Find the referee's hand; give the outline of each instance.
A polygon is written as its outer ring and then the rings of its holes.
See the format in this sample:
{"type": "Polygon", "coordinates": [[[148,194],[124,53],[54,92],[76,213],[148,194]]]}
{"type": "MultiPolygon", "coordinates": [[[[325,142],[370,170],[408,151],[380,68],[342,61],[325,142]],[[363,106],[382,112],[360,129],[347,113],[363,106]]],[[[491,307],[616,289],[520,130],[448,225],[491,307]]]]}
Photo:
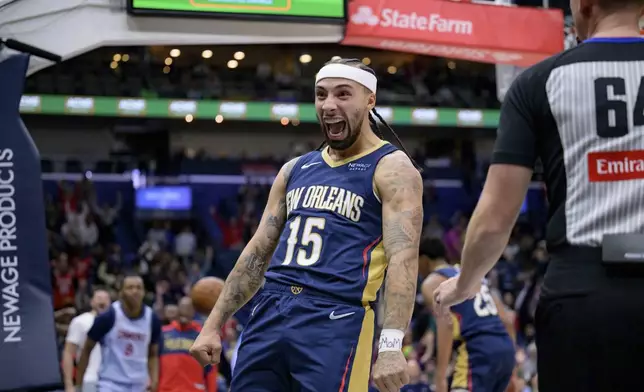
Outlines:
{"type": "Polygon", "coordinates": [[[467,290],[461,287],[458,283],[458,277],[452,277],[441,283],[436,289],[433,294],[433,309],[435,310],[437,317],[441,317],[446,319],[451,323],[451,318],[450,307],[456,305],[474,297],[476,294],[476,290],[467,290]]]}

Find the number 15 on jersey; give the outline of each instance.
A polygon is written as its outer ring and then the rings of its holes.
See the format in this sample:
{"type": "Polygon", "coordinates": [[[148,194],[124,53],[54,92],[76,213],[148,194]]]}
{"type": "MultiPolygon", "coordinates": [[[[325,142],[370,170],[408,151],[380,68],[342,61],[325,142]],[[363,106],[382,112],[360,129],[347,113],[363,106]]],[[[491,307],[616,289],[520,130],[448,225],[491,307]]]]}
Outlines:
{"type": "Polygon", "coordinates": [[[290,265],[294,258],[297,264],[303,266],[310,266],[319,261],[321,254],[323,243],[323,238],[320,233],[325,229],[326,219],[319,217],[309,217],[305,219],[303,227],[300,234],[302,219],[299,215],[289,225],[290,233],[287,242],[287,246],[285,258],[282,265],[290,265]],[[295,256],[295,248],[299,245],[300,247],[295,256]]]}

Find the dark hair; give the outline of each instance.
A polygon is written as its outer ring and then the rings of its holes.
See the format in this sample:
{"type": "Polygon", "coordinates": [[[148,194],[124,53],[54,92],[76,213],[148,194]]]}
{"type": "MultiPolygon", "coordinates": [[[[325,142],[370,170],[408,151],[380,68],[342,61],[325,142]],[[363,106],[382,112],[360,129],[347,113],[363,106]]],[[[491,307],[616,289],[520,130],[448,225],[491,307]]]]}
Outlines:
{"type": "MultiPolygon", "coordinates": [[[[381,139],[385,139],[384,135],[378,125],[376,118],[389,130],[396,140],[402,151],[406,154],[417,169],[422,172],[422,168],[417,164],[408,152],[399,137],[389,124],[384,119],[377,111],[374,107],[368,115],[370,126],[373,132],[381,139]]],[[[325,63],[324,66],[331,64],[342,64],[352,66],[368,72],[376,77],[375,71],[358,59],[348,58],[341,58],[339,59],[331,60],[325,63]]],[[[317,149],[320,150],[325,146],[326,142],[324,140],[317,149]]],[[[369,91],[365,86],[365,90],[369,91]]]]}
{"type": "Polygon", "coordinates": [[[128,271],[119,278],[117,286],[119,290],[123,290],[124,283],[127,278],[137,278],[143,280],[142,276],[141,275],[131,271],[128,271]]]}
{"type": "Polygon", "coordinates": [[[438,239],[434,238],[425,238],[421,240],[419,251],[419,254],[426,256],[431,260],[446,259],[446,250],[444,245],[442,241],[438,239]]]}

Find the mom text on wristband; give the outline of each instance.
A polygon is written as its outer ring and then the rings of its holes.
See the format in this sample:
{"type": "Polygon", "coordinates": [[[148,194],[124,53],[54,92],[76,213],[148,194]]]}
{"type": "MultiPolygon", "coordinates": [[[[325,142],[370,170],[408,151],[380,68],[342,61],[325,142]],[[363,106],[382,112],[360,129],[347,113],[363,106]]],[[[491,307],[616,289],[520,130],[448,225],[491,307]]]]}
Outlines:
{"type": "Polygon", "coordinates": [[[378,352],[391,351],[401,351],[403,346],[403,341],[405,334],[403,331],[395,329],[383,329],[380,336],[378,352]]]}

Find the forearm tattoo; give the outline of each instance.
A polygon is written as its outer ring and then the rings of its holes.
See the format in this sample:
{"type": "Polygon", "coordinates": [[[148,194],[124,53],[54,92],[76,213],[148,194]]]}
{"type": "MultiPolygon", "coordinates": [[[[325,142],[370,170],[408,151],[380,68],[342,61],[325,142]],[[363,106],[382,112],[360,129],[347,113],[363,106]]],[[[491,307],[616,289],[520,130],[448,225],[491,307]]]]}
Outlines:
{"type": "Polygon", "coordinates": [[[410,321],[415,301],[418,269],[418,250],[422,229],[423,218],[422,197],[423,187],[420,175],[406,156],[392,156],[390,162],[383,167],[381,184],[383,184],[383,243],[388,263],[388,270],[385,288],[385,305],[384,328],[406,330],[410,321]]]}

